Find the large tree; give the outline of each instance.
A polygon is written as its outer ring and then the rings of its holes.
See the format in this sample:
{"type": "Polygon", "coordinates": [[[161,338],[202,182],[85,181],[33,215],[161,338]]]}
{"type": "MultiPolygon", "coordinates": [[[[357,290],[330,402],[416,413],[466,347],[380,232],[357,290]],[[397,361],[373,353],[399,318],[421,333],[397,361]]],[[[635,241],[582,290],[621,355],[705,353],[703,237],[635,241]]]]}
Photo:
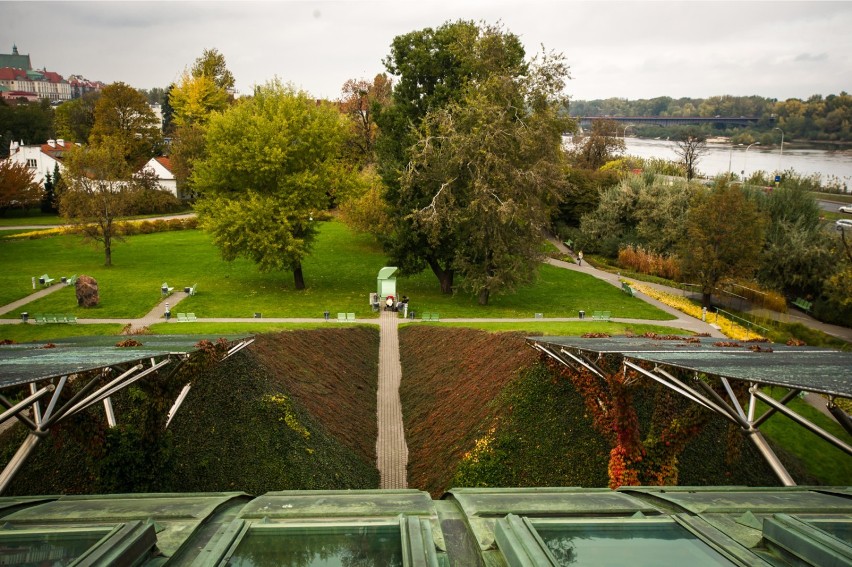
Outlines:
{"type": "Polygon", "coordinates": [[[462,277],[460,287],[476,295],[480,304],[485,306],[493,293],[506,292],[532,280],[541,259],[543,232],[564,188],[562,134],[567,125],[566,119],[560,117],[566,101],[560,97],[566,70],[560,58],[545,57],[540,63],[532,65],[524,78],[496,73],[489,78],[466,85],[464,99],[428,113],[421,126],[421,134],[402,182],[401,195],[425,191],[433,196],[428,204],[410,214],[414,228],[424,235],[430,246],[452,250],[452,267],[462,277]]]}
{"type": "Polygon", "coordinates": [[[330,194],[354,182],[354,174],[343,168],[339,158],[347,127],[336,107],[320,104],[304,93],[275,81],[257,88],[253,96],[222,113],[213,115],[208,123],[206,137],[206,158],[196,162],[193,177],[194,186],[202,195],[196,206],[203,226],[212,232],[214,241],[227,261],[244,256],[254,261],[261,271],[292,269],[296,289],[303,289],[302,259],[309,253],[317,229],[311,215],[327,208],[330,194]]]}
{"type": "Polygon", "coordinates": [[[118,144],[121,150],[123,160],[134,169],[138,168],[154,155],[162,140],[162,136],[157,118],[149,106],[146,97],[125,83],[117,82],[105,87],[95,105],[94,114],[94,124],[90,134],[90,143],[99,144],[110,138],[110,145],[118,144]]]}
{"type": "Polygon", "coordinates": [[[0,99],[0,158],[7,157],[9,153],[10,143],[14,141],[22,141],[27,144],[40,144],[54,137],[53,111],[47,99],[36,102],[18,104],[0,99]]]}
{"type": "Polygon", "coordinates": [[[229,104],[229,95],[225,90],[217,86],[213,78],[205,75],[195,76],[185,72],[177,85],[169,90],[169,100],[173,113],[172,122],[178,127],[196,124],[202,125],[206,123],[212,113],[223,111],[229,104]]]}
{"type": "Polygon", "coordinates": [[[57,137],[74,142],[84,143],[88,141],[90,133],[94,125],[96,103],[100,96],[100,91],[93,91],[84,94],[80,97],[60,104],[55,111],[55,123],[57,137]]]}
{"type": "Polygon", "coordinates": [[[382,108],[377,117],[380,133],[376,146],[379,170],[386,186],[384,197],[393,213],[394,228],[390,234],[380,236],[393,264],[404,274],[418,273],[428,266],[435,274],[444,293],[452,293],[454,271],[455,239],[430,240],[426,232],[418,228],[411,213],[429,205],[434,195],[434,187],[430,184],[418,185],[415,179],[402,192],[401,181],[421,135],[421,124],[429,111],[436,112],[462,100],[465,96],[467,85],[495,76],[522,77],[527,71],[523,47],[518,37],[494,26],[481,28],[471,21],[459,21],[445,24],[437,29],[427,28],[393,38],[390,53],[384,62],[389,73],[397,76],[390,105],[382,108]]]}
{"type": "Polygon", "coordinates": [[[765,216],[761,214],[754,200],[750,199],[740,187],[721,182],[710,191],[699,191],[694,194],[686,221],[686,237],[682,242],[680,257],[682,271],[685,276],[694,278],[701,286],[704,306],[710,307],[712,294],[720,281],[726,278],[750,278],[758,267],[760,252],[764,242],[765,216]]]}
{"type": "Polygon", "coordinates": [[[117,218],[130,214],[132,205],[131,192],[135,182],[133,170],[125,160],[125,141],[120,138],[103,138],[100,143],[82,147],[75,147],[66,153],[64,162],[66,167],[63,177],[65,186],[59,195],[59,212],[84,239],[92,241],[103,246],[106,266],[112,266],[112,249],[114,241],[120,240],[116,225],[117,218]]]}

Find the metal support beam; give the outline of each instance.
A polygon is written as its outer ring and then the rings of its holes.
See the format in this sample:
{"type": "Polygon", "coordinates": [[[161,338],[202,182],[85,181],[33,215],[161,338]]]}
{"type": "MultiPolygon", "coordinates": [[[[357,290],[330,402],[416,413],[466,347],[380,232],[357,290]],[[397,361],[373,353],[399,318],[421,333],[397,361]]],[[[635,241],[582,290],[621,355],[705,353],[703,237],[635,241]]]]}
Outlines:
{"type": "MultiPolygon", "coordinates": [[[[40,427],[42,422],[42,418],[41,407],[38,398],[32,402],[32,414],[33,420],[38,427],[40,427]]],[[[31,382],[29,385],[30,393],[35,394],[38,390],[37,386],[35,382],[31,382]]]]}
{"type": "Polygon", "coordinates": [[[736,419],[731,416],[729,412],[713,403],[689,388],[680,383],[677,380],[669,381],[673,379],[669,374],[668,379],[656,375],[625,359],[624,364],[633,369],[674,391],[731,421],[739,425],[736,419]]]}
{"type": "Polygon", "coordinates": [[[778,402],[771,397],[758,390],[757,387],[753,387],[753,394],[762,401],[771,406],[794,421],[846,453],[852,456],[852,446],[846,443],[778,402]]]}
{"type": "Polygon", "coordinates": [[[220,362],[225,360],[251,344],[256,340],[252,338],[243,341],[233,346],[220,361],[220,362]]]}
{"type": "Polygon", "coordinates": [[[731,403],[731,407],[735,409],[742,420],[747,422],[748,420],[746,415],[729,382],[727,378],[723,377],[720,377],[721,382],[727,393],[731,403]]]}
{"type": "Polygon", "coordinates": [[[62,376],[59,381],[52,396],[47,408],[42,417],[42,428],[47,423],[53,412],[60,396],[68,379],[68,376],[62,376]]]}
{"type": "Polygon", "coordinates": [[[72,407],[76,405],[78,401],[87,396],[91,390],[97,386],[98,382],[98,378],[92,378],[88,383],[83,386],[74,395],[49,417],[45,417],[43,428],[48,429],[64,417],[72,407]]]}
{"type": "Polygon", "coordinates": [[[605,374],[592,363],[568,351],[561,347],[560,352],[567,355],[576,362],[581,365],[600,378],[605,380],[606,378],[605,374]]]}
{"type": "MultiPolygon", "coordinates": [[[[753,421],[754,426],[758,427],[768,420],[771,416],[775,414],[777,410],[771,405],[768,410],[762,415],[760,417],[753,421]]],[[[802,390],[796,389],[791,389],[778,403],[786,406],[789,402],[800,394],[802,390]]],[[[752,385],[753,389],[758,387],[752,385]]]]}
{"type": "Polygon", "coordinates": [[[795,482],[769,445],[759,430],[754,430],[750,432],[749,437],[764,457],[765,459],[784,486],[796,486],[795,482]]]}
{"type": "Polygon", "coordinates": [[[117,424],[110,396],[103,399],[103,400],[107,421],[110,428],[114,428],[117,424]]]}
{"type": "Polygon", "coordinates": [[[23,442],[15,454],[0,474],[0,494],[4,493],[15,476],[38,443],[41,437],[31,432],[23,442]]]}
{"type": "Polygon", "coordinates": [[[715,400],[720,406],[726,410],[729,414],[740,426],[740,427],[746,431],[750,431],[753,429],[746,419],[744,414],[742,415],[733,408],[727,405],[724,399],[707,384],[699,380],[698,384],[706,394],[715,400]]]}
{"type": "MultiPolygon", "coordinates": [[[[15,417],[30,429],[34,431],[38,429],[38,427],[30,418],[19,411],[14,413],[15,417]]],[[[13,408],[15,405],[4,396],[0,394],[0,404],[9,409],[13,408]]]]}
{"type": "Polygon", "coordinates": [[[852,420],[848,414],[843,410],[837,406],[833,404],[829,404],[828,409],[835,418],[840,425],[846,430],[849,435],[852,435],[852,420]]]}
{"type": "Polygon", "coordinates": [[[169,410],[165,427],[168,428],[171,421],[188,394],[191,388],[191,383],[187,383],[182,390],[176,399],[171,409],[169,410]]]}
{"type": "MultiPolygon", "coordinates": [[[[23,400],[12,406],[0,415],[0,423],[2,423],[14,416],[20,418],[20,412],[24,410],[28,405],[37,403],[38,401],[52,390],[52,386],[43,388],[34,392],[29,396],[23,400]]],[[[36,425],[35,423],[31,422],[31,424],[36,425]]],[[[37,425],[36,427],[32,429],[37,429],[37,425]]]]}

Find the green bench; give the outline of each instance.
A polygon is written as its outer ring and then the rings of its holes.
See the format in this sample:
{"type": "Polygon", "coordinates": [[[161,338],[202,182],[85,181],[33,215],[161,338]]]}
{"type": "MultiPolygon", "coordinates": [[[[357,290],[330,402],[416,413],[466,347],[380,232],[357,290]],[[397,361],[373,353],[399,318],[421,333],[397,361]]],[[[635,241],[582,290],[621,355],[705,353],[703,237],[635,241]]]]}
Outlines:
{"type": "Polygon", "coordinates": [[[592,318],[594,320],[609,321],[611,316],[611,311],[594,311],[592,318]]]}
{"type": "Polygon", "coordinates": [[[76,282],[78,278],[78,274],[74,274],[73,276],[66,278],[66,284],[69,285],[75,285],[76,282]]]}
{"type": "Polygon", "coordinates": [[[342,313],[338,313],[338,316],[337,321],[340,322],[356,322],[355,313],[344,313],[340,312],[342,313]]]}
{"type": "Polygon", "coordinates": [[[630,285],[625,282],[622,282],[622,291],[623,291],[630,296],[633,297],[635,296],[635,291],[630,285]]]}
{"type": "Polygon", "coordinates": [[[183,290],[191,296],[194,296],[197,292],[197,282],[190,287],[183,288],[185,289],[183,290]]]}
{"type": "Polygon", "coordinates": [[[810,312],[813,303],[808,301],[802,298],[798,298],[791,303],[805,312],[810,312]]]}
{"type": "Polygon", "coordinates": [[[77,317],[72,314],[42,314],[38,313],[33,315],[33,322],[36,324],[77,324],[77,317]]]}
{"type": "Polygon", "coordinates": [[[440,318],[438,313],[422,313],[421,318],[422,321],[440,321],[440,318]]]}
{"type": "Polygon", "coordinates": [[[176,316],[177,322],[186,322],[188,321],[187,314],[185,313],[177,313],[176,316]]]}
{"type": "Polygon", "coordinates": [[[161,294],[164,296],[170,296],[174,289],[173,287],[169,287],[167,283],[164,282],[161,287],[161,294]]]}
{"type": "Polygon", "coordinates": [[[47,274],[43,274],[37,279],[39,279],[39,283],[43,285],[45,287],[49,287],[55,280],[54,278],[50,278],[47,274]]]}

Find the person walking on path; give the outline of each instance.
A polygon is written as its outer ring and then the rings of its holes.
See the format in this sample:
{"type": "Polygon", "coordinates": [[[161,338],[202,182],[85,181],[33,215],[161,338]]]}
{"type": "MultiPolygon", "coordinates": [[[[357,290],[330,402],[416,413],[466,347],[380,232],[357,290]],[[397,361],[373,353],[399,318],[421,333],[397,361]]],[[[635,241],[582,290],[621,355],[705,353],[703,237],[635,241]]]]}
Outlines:
{"type": "Polygon", "coordinates": [[[579,251],[578,256],[578,265],[581,266],[582,266],[583,257],[584,257],[582,251],[579,251]]]}

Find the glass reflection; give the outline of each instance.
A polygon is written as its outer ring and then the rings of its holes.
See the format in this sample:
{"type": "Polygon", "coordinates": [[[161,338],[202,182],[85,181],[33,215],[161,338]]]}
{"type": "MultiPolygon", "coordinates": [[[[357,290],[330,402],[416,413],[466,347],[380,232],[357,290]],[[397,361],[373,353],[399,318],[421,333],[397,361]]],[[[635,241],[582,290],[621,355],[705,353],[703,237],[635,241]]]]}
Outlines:
{"type": "Polygon", "coordinates": [[[11,532],[0,535],[0,566],[12,565],[21,567],[68,566],[99,541],[108,532],[104,531],[93,532],[88,531],[79,533],[29,533],[23,534],[11,532]]]}
{"type": "Polygon", "coordinates": [[[729,561],[675,523],[657,523],[641,524],[631,523],[566,524],[534,524],[536,530],[560,566],[574,566],[593,565],[597,567],[622,567],[626,565],[633,567],[681,567],[685,565],[692,567],[731,565],[729,561]]]}
{"type": "Polygon", "coordinates": [[[402,567],[402,549],[400,531],[397,525],[382,526],[314,527],[306,528],[252,529],[247,532],[230,559],[229,565],[244,567],[284,566],[289,567],[402,567]]]}

